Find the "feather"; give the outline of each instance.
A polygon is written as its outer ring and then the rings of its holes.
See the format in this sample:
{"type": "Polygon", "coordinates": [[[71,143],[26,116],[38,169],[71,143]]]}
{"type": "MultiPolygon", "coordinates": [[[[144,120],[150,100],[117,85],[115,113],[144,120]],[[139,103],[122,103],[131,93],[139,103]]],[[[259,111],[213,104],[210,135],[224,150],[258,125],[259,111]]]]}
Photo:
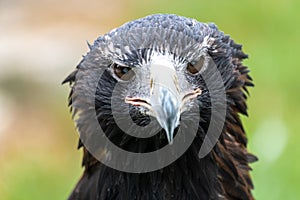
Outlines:
{"type": "MultiPolygon", "coordinates": [[[[70,75],[62,82],[71,84],[71,91],[69,97],[69,104],[80,135],[87,137],[98,131],[89,123],[92,118],[89,114],[91,110],[90,102],[85,98],[95,94],[91,101],[95,104],[95,110],[98,122],[108,138],[118,147],[131,152],[144,153],[155,151],[168,144],[163,130],[148,138],[139,138],[127,134],[118,126],[113,116],[112,105],[112,99],[113,91],[118,81],[109,68],[112,62],[132,67],[146,77],[148,63],[150,62],[154,54],[172,55],[172,62],[178,64],[177,71],[184,77],[188,77],[184,67],[187,62],[192,63],[199,60],[199,56],[205,54],[210,56],[216,65],[223,79],[226,97],[226,114],[225,123],[217,142],[205,157],[199,158],[198,153],[204,141],[211,120],[212,110],[212,104],[211,95],[201,75],[189,76],[187,82],[196,87],[201,88],[202,92],[197,98],[201,113],[196,136],[189,147],[177,160],[163,168],[145,173],[131,173],[116,170],[103,164],[94,157],[81,138],[77,147],[83,149],[83,159],[84,173],[68,199],[122,199],[127,200],[141,199],[146,200],[181,199],[254,199],[252,193],[253,185],[249,172],[251,168],[248,164],[257,161],[257,157],[247,151],[247,138],[239,114],[247,115],[246,99],[249,92],[247,87],[254,87],[247,67],[241,62],[249,56],[242,51],[242,45],[235,43],[229,36],[218,30],[217,25],[200,23],[195,20],[174,15],[157,14],[130,22],[98,38],[93,45],[88,44],[90,50],[70,75]],[[95,71],[99,69],[104,70],[100,78],[95,71]],[[91,86],[96,83],[97,88],[94,94],[91,86]],[[77,91],[86,91],[83,95],[77,91]]],[[[124,101],[125,92],[141,96],[146,95],[148,89],[143,87],[141,82],[136,82],[129,88],[124,88],[118,95],[119,107],[124,101]]],[[[129,113],[137,125],[146,126],[152,119],[139,109],[132,106],[129,113]]],[[[183,115],[181,120],[191,120],[196,114],[187,112],[186,116],[183,115]]],[[[100,150],[104,156],[108,156],[107,152],[100,150]]],[[[183,122],[180,126],[187,126],[183,122]]],[[[183,84],[179,78],[179,84],[183,84]]],[[[120,117],[124,116],[119,112],[120,117]]]]}

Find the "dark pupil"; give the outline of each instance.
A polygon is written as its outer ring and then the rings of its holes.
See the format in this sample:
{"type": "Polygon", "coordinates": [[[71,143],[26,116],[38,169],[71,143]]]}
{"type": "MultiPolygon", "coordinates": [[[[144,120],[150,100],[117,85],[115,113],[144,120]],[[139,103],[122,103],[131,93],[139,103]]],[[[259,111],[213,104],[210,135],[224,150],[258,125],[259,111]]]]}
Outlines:
{"type": "Polygon", "coordinates": [[[195,74],[199,71],[198,70],[196,67],[189,63],[187,67],[187,69],[191,74],[195,74]]]}
{"type": "Polygon", "coordinates": [[[200,60],[196,63],[194,64],[188,63],[187,67],[187,71],[192,74],[197,74],[201,70],[205,63],[205,57],[203,56],[201,56],[200,60]]]}
{"type": "Polygon", "coordinates": [[[119,67],[122,74],[126,74],[130,69],[127,67],[119,67]]]}
{"type": "Polygon", "coordinates": [[[114,66],[114,73],[121,79],[127,81],[125,80],[130,80],[135,74],[133,70],[130,67],[120,66],[116,64],[114,66]]]}

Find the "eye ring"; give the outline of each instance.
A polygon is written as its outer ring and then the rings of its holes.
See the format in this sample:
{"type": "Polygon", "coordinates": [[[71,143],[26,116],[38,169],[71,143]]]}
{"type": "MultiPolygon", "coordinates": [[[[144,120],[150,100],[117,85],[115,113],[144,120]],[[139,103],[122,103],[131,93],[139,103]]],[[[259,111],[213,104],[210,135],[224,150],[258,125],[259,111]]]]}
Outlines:
{"type": "Polygon", "coordinates": [[[194,64],[193,64],[189,62],[187,65],[186,69],[189,74],[194,75],[198,74],[204,66],[205,64],[205,57],[203,56],[201,56],[199,60],[200,61],[198,61],[194,64]]]}
{"type": "Polygon", "coordinates": [[[115,63],[113,65],[112,63],[112,68],[115,75],[120,79],[124,81],[128,81],[132,79],[135,75],[134,69],[133,71],[132,68],[127,66],[123,66],[115,63]]]}

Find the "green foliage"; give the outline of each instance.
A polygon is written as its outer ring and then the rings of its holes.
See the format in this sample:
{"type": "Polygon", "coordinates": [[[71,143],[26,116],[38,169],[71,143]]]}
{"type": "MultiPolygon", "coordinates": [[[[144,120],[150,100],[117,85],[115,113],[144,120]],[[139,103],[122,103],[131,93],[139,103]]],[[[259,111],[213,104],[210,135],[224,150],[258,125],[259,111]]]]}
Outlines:
{"type": "MultiPolygon", "coordinates": [[[[123,1],[122,13],[115,16],[124,16],[123,22],[150,14],[157,13],[173,13],[194,18],[203,22],[214,22],[227,34],[231,35],[236,42],[243,44],[245,52],[249,54],[250,59],[244,62],[250,69],[255,85],[254,89],[250,89],[249,106],[249,118],[243,117],[245,128],[249,137],[249,149],[261,159],[252,165],[254,170],[252,174],[255,187],[254,194],[257,199],[269,200],[294,199],[300,196],[300,162],[298,158],[300,151],[299,145],[300,137],[297,133],[300,127],[299,123],[300,115],[300,84],[299,79],[300,69],[299,65],[300,59],[299,37],[300,33],[300,16],[298,12],[300,5],[300,1],[292,0],[282,1],[260,0],[248,1],[220,1],[201,1],[197,0],[183,1],[179,0],[169,1],[154,0],[150,1],[142,0],[129,0],[123,1]]],[[[75,129],[71,121],[66,104],[67,88],[63,92],[59,83],[49,88],[36,88],[32,82],[26,88],[26,81],[15,87],[18,83],[14,80],[8,84],[2,84],[1,89],[17,102],[19,99],[23,99],[24,104],[18,104],[16,110],[23,114],[18,121],[14,121],[18,126],[8,134],[12,136],[14,141],[21,140],[24,145],[20,147],[17,142],[10,140],[6,145],[11,145],[10,152],[4,152],[5,145],[0,146],[0,169],[2,173],[0,183],[0,193],[1,199],[15,200],[38,199],[65,199],[80,176],[80,154],[76,150],[76,139],[75,129]],[[43,126],[36,126],[30,119],[37,122],[43,126]],[[26,124],[22,125],[22,119],[27,120],[26,124]],[[16,134],[17,130],[23,134],[16,134]],[[36,127],[29,130],[28,127],[36,127]]],[[[107,10],[114,22],[114,18],[115,10],[107,10]]],[[[84,11],[92,15],[88,8],[84,11]]],[[[63,67],[71,69],[72,65],[63,67]]],[[[105,8],[99,7],[98,12],[105,8]]]]}

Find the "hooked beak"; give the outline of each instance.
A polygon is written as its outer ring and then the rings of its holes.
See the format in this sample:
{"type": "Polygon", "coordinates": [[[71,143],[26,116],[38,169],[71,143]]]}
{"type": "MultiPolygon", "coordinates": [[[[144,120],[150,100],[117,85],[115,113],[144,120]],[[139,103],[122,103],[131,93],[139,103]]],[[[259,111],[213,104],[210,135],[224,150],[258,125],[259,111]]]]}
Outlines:
{"type": "Polygon", "coordinates": [[[180,116],[181,112],[180,111],[180,105],[181,103],[177,95],[173,93],[167,88],[162,87],[158,86],[158,91],[153,93],[153,94],[150,99],[153,114],[156,118],[161,127],[165,130],[166,134],[169,144],[172,144],[173,142],[174,131],[179,124],[180,116]]]}
{"type": "Polygon", "coordinates": [[[178,81],[175,69],[172,63],[165,59],[158,59],[151,63],[150,70],[151,74],[150,87],[150,97],[147,102],[147,100],[140,98],[130,97],[126,97],[125,102],[131,104],[135,106],[143,106],[149,109],[149,114],[155,117],[160,125],[165,131],[169,144],[173,144],[174,130],[179,126],[180,122],[180,117],[181,113],[185,110],[184,104],[189,100],[194,98],[201,94],[201,90],[197,89],[187,93],[180,93],[179,88],[178,81]]]}

